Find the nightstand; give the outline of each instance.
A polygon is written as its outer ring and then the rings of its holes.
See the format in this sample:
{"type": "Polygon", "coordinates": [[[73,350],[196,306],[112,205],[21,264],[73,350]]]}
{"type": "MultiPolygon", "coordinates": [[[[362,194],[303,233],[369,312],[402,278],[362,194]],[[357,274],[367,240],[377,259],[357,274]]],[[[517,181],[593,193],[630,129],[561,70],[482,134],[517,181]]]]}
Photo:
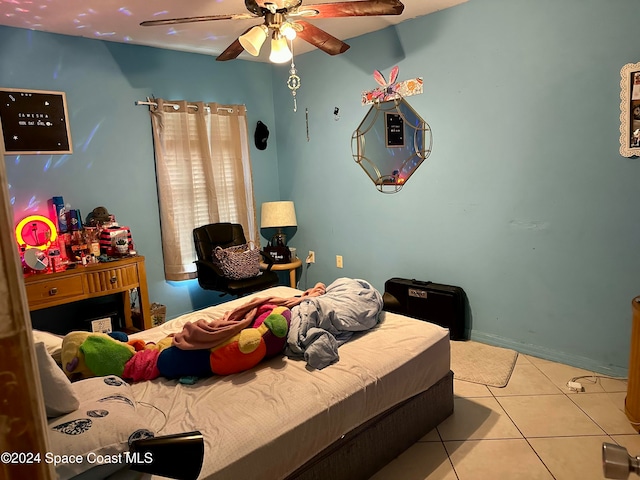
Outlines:
{"type": "MultiPolygon", "coordinates": [[[[300,258],[296,258],[293,262],[287,263],[274,263],[271,268],[271,271],[289,271],[290,279],[290,285],[292,288],[296,288],[296,269],[302,266],[302,262],[300,258]]],[[[260,265],[261,270],[266,270],[268,266],[266,263],[261,262],[260,265]]]]}

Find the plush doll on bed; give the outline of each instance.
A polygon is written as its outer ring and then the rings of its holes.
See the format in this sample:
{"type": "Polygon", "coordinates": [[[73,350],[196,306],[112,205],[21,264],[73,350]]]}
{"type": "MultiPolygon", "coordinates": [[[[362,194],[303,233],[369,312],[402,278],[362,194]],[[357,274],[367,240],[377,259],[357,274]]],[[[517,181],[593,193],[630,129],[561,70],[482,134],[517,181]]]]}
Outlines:
{"type": "Polygon", "coordinates": [[[132,358],[135,352],[134,347],[107,334],[81,331],[75,331],[68,334],[64,337],[62,345],[61,359],[63,370],[71,380],[77,380],[97,376],[115,375],[122,376],[125,364],[132,358]]]}
{"type": "Polygon", "coordinates": [[[162,351],[158,359],[158,367],[162,376],[169,378],[176,378],[188,376],[204,377],[212,374],[227,375],[240,372],[251,368],[264,359],[269,358],[283,351],[286,342],[288,330],[290,325],[291,313],[289,308],[271,305],[264,305],[259,308],[251,327],[243,329],[220,345],[210,349],[184,349],[174,345],[162,351]]]}
{"type": "Polygon", "coordinates": [[[159,376],[170,378],[193,377],[207,377],[214,374],[225,375],[236,373],[252,368],[264,359],[272,357],[282,352],[285,346],[291,319],[291,312],[288,307],[265,304],[257,308],[249,326],[240,330],[222,343],[212,348],[183,349],[176,346],[173,337],[167,337],[156,344],[137,340],[128,340],[127,336],[120,333],[108,334],[85,332],[72,332],[65,336],[62,347],[62,364],[64,372],[73,380],[98,376],[115,375],[135,381],[150,380],[159,376]]]}

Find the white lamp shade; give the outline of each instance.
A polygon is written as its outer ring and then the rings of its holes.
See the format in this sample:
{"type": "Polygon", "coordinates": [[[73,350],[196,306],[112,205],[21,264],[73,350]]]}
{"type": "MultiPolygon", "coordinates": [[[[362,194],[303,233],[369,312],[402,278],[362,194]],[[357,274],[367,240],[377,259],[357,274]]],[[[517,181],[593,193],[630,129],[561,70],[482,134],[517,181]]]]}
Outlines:
{"type": "Polygon", "coordinates": [[[254,56],[258,56],[261,48],[266,39],[267,33],[266,28],[262,25],[258,26],[255,26],[246,33],[240,36],[238,39],[241,45],[250,55],[254,56]]]}
{"type": "Polygon", "coordinates": [[[292,201],[279,201],[275,202],[266,202],[262,204],[261,211],[261,228],[273,228],[297,226],[297,222],[294,204],[292,201]]]}
{"type": "Polygon", "coordinates": [[[284,36],[280,38],[273,38],[271,41],[271,51],[269,59],[272,63],[283,63],[287,62],[292,59],[293,56],[287,44],[287,40],[284,36]]]}

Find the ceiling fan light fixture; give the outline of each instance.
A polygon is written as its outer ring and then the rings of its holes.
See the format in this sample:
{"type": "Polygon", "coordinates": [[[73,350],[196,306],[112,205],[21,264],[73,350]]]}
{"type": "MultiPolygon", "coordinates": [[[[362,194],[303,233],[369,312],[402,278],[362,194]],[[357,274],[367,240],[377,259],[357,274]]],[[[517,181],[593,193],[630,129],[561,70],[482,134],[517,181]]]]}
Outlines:
{"type": "Polygon", "coordinates": [[[285,63],[292,59],[293,56],[287,44],[287,40],[285,37],[275,34],[271,41],[271,51],[269,59],[272,63],[285,63]]]}
{"type": "Polygon", "coordinates": [[[304,19],[323,19],[353,17],[367,17],[403,14],[404,6],[401,0],[360,0],[350,1],[332,0],[332,3],[324,3],[302,6],[303,0],[243,0],[248,13],[207,15],[146,21],[139,24],[143,26],[183,24],[225,20],[250,20],[262,17],[263,25],[250,27],[216,57],[217,62],[235,59],[245,51],[251,55],[258,57],[266,38],[273,36],[272,43],[273,52],[270,56],[271,62],[284,63],[293,58],[292,54],[294,33],[304,41],[330,55],[342,54],[349,49],[349,45],[304,19]],[[290,42],[290,49],[285,43],[283,37],[290,42]]]}
{"type": "Polygon", "coordinates": [[[280,32],[287,40],[291,41],[295,39],[297,35],[297,33],[291,23],[287,22],[284,22],[280,28],[280,32]]]}
{"type": "Polygon", "coordinates": [[[252,56],[258,56],[261,48],[265,41],[267,36],[268,30],[265,25],[259,25],[252,28],[247,32],[239,37],[238,39],[242,47],[252,56]]]}

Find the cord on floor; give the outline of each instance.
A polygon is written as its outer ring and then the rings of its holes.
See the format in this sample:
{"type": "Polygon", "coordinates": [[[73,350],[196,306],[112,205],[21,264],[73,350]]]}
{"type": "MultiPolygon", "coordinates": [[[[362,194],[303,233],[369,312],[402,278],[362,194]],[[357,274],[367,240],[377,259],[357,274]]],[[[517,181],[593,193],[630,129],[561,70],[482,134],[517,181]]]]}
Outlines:
{"type": "Polygon", "coordinates": [[[589,375],[577,376],[570,379],[566,384],[567,388],[572,391],[577,392],[584,392],[585,390],[583,384],[577,381],[578,380],[582,379],[589,380],[593,384],[597,383],[598,379],[604,379],[619,380],[624,381],[629,380],[625,377],[614,377],[602,375],[589,375]]]}

